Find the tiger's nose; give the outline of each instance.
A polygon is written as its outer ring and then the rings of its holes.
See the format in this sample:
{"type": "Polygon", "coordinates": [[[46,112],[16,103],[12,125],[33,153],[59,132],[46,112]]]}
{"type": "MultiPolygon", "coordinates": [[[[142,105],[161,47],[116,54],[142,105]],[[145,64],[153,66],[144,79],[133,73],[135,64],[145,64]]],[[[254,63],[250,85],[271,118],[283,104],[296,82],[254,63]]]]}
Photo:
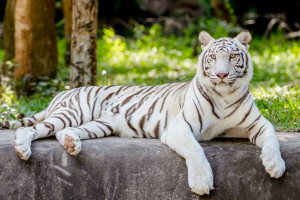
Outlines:
{"type": "Polygon", "coordinates": [[[229,74],[230,73],[218,73],[216,74],[219,78],[223,79],[226,78],[229,74]]]}

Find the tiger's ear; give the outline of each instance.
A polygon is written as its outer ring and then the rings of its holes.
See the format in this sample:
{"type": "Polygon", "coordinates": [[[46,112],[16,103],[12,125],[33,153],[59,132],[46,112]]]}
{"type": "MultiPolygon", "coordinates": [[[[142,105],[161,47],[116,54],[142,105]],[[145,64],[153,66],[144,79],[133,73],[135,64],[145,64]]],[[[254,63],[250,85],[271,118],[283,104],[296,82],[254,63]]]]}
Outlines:
{"type": "Polygon", "coordinates": [[[244,30],[235,37],[239,42],[245,46],[248,51],[249,47],[249,43],[251,42],[252,38],[252,37],[249,31],[248,30],[244,30]]]}
{"type": "Polygon", "coordinates": [[[204,49],[205,46],[213,39],[214,39],[210,34],[205,31],[201,31],[199,35],[199,40],[201,44],[201,48],[204,49]]]}

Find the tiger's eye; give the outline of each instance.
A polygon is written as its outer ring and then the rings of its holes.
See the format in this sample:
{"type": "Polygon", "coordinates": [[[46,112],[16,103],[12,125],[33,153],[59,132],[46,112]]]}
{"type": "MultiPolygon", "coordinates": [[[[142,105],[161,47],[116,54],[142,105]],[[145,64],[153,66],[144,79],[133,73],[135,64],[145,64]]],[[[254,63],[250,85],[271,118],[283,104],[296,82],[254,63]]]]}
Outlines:
{"type": "Polygon", "coordinates": [[[232,59],[236,57],[236,54],[230,54],[230,58],[232,59]]]}
{"type": "Polygon", "coordinates": [[[216,55],[215,54],[211,54],[211,58],[214,59],[216,58],[216,55]]]}

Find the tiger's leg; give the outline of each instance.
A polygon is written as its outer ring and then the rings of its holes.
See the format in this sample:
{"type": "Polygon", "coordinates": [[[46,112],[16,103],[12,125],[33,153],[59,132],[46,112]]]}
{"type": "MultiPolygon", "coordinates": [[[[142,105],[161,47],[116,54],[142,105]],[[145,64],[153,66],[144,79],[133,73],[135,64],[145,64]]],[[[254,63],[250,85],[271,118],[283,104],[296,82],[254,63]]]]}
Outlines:
{"type": "Polygon", "coordinates": [[[214,189],[213,184],[213,175],[211,167],[206,158],[203,149],[195,138],[192,132],[190,127],[186,124],[184,119],[180,114],[167,129],[163,134],[161,138],[162,143],[166,144],[180,155],[185,158],[188,169],[188,182],[191,189],[194,192],[201,195],[208,194],[211,189],[214,189]]]}
{"type": "Polygon", "coordinates": [[[94,120],[86,123],[75,128],[73,127],[69,127],[59,131],[55,134],[57,139],[62,146],[72,155],[77,155],[81,150],[81,139],[90,139],[103,137],[111,135],[113,131],[112,125],[102,120],[98,119],[99,120],[94,120]]]}
{"type": "Polygon", "coordinates": [[[44,120],[46,112],[46,109],[32,116],[23,118],[23,119],[16,120],[10,121],[8,121],[4,122],[6,123],[0,124],[0,129],[1,127],[3,128],[14,129],[14,130],[19,128],[22,127],[26,127],[35,125],[43,120],[44,120]]]}
{"type": "Polygon", "coordinates": [[[266,172],[268,172],[269,173],[271,177],[278,178],[282,176],[285,170],[285,163],[281,156],[279,143],[277,138],[275,132],[273,125],[261,115],[260,114],[258,119],[251,123],[248,129],[250,134],[249,137],[250,141],[258,146],[262,148],[262,153],[260,157],[265,168],[266,172]]]}
{"type": "Polygon", "coordinates": [[[66,125],[66,123],[63,119],[62,117],[57,116],[48,118],[41,122],[31,127],[23,127],[19,128],[16,132],[14,147],[17,153],[20,157],[22,159],[26,160],[30,157],[31,153],[31,142],[34,140],[45,137],[48,137],[52,135],[59,130],[63,129],[66,125]]]}

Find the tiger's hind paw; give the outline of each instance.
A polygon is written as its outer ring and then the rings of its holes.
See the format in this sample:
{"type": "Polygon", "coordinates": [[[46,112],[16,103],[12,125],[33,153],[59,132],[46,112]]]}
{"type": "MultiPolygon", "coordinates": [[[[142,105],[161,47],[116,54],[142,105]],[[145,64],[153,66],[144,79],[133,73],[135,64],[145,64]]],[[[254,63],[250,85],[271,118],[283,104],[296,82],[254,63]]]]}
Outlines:
{"type": "Polygon", "coordinates": [[[33,136],[31,131],[26,128],[19,128],[16,133],[14,145],[14,148],[16,152],[19,156],[20,158],[24,160],[28,160],[31,155],[31,143],[33,136]]]}
{"type": "Polygon", "coordinates": [[[64,140],[64,146],[67,151],[72,155],[77,155],[81,150],[81,142],[80,138],[76,135],[75,134],[73,135],[66,134],[64,140]]]}
{"type": "Polygon", "coordinates": [[[56,136],[58,140],[64,147],[68,152],[69,154],[74,155],[78,155],[78,154],[81,150],[81,141],[78,135],[73,132],[72,128],[69,128],[62,130],[56,133],[56,136]]]}

